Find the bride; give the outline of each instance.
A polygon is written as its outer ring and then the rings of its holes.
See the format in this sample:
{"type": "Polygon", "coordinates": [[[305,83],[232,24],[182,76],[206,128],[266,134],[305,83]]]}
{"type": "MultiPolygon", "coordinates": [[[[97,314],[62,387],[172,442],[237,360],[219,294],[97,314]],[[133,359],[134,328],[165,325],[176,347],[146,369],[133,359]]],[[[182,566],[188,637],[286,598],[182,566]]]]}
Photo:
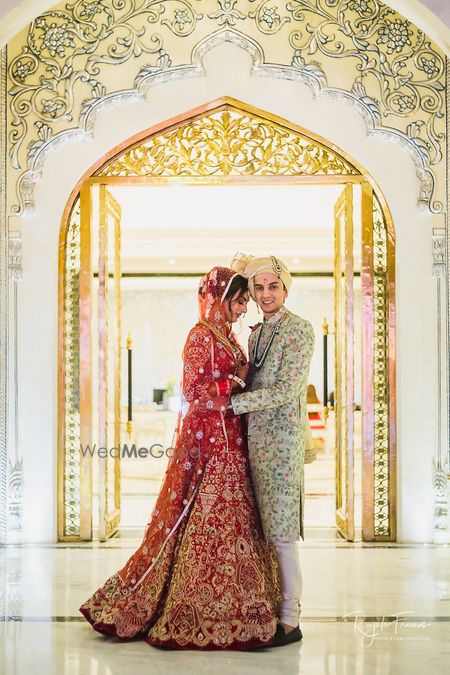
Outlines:
{"type": "Polygon", "coordinates": [[[246,311],[248,301],[247,280],[225,267],[215,267],[199,282],[199,321],[191,330],[184,346],[182,393],[188,407],[179,420],[174,449],[157,501],[140,546],[123,567],[105,582],[79,609],[97,631],[122,638],[143,637],[149,644],[173,648],[218,649],[245,649],[269,645],[276,629],[276,616],[280,599],[278,569],[274,550],[264,539],[252,489],[243,421],[228,408],[231,393],[244,387],[248,368],[245,355],[231,330],[231,324],[246,311]]]}

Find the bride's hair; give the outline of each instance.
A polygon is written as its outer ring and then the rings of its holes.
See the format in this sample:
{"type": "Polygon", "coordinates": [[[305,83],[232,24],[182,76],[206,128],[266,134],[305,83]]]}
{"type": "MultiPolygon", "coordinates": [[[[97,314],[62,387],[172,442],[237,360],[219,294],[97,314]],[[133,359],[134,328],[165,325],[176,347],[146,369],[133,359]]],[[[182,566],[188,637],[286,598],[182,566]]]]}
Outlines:
{"type": "Polygon", "coordinates": [[[239,292],[240,295],[244,294],[248,289],[248,280],[244,277],[237,273],[231,282],[230,286],[226,294],[224,299],[229,301],[239,292]]]}

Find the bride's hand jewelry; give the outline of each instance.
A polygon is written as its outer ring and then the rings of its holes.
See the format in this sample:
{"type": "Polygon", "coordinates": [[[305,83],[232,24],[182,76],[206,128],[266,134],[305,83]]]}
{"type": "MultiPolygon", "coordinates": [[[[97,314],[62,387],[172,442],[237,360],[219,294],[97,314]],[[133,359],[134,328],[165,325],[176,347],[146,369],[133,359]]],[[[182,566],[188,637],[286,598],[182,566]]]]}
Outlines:
{"type": "Polygon", "coordinates": [[[230,380],[232,380],[238,384],[242,388],[240,389],[244,389],[246,385],[245,381],[236,375],[232,375],[231,372],[228,377],[229,377],[230,380]]]}

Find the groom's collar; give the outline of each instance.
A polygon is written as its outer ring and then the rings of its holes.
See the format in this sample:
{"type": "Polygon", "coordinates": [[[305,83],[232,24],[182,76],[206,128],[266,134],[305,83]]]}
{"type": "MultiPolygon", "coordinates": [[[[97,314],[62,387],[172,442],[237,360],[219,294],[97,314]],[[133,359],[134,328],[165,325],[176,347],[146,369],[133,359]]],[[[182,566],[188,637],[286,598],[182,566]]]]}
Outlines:
{"type": "Polygon", "coordinates": [[[283,306],[272,316],[268,319],[264,319],[264,325],[272,325],[276,323],[287,311],[287,309],[283,306]]]}

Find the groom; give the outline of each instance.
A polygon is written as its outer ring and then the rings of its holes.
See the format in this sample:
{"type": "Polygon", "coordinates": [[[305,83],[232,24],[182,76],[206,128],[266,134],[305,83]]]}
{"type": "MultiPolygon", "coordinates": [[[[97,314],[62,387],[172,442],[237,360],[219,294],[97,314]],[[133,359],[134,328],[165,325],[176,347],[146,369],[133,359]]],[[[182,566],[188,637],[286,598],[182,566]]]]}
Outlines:
{"type": "Polygon", "coordinates": [[[248,438],[249,456],[255,492],[266,539],[274,544],[277,552],[281,579],[282,600],[280,612],[280,621],[272,645],[283,645],[303,639],[299,623],[302,580],[297,547],[303,532],[305,431],[307,422],[306,393],[310,363],[314,344],[314,333],[310,323],[286,309],[284,303],[292,282],[292,278],[285,264],[274,256],[259,258],[237,254],[231,266],[234,270],[248,279],[250,294],[263,312],[264,321],[255,328],[249,338],[250,375],[246,392],[232,396],[231,403],[235,415],[248,413],[248,438]]]}

